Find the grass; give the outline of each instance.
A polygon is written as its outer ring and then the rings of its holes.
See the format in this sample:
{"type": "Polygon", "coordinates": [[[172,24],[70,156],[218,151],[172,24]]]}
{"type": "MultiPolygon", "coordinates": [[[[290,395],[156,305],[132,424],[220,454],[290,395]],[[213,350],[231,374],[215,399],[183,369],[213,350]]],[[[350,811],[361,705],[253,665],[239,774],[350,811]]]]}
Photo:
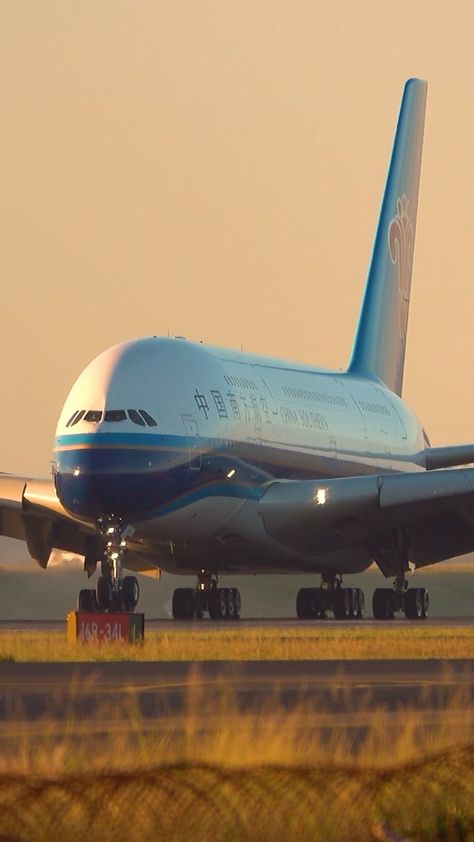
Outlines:
{"type": "Polygon", "coordinates": [[[237,697],[225,681],[210,694],[197,669],[188,683],[185,712],[177,718],[171,710],[150,721],[141,714],[138,699],[133,694],[100,707],[92,716],[86,710],[80,719],[70,713],[79,687],[72,685],[70,703],[56,719],[52,714],[33,724],[12,711],[0,735],[0,839],[15,840],[109,840],[182,840],[236,842],[298,839],[316,842],[409,839],[429,842],[474,839],[474,707],[468,693],[454,692],[444,710],[401,709],[394,712],[370,709],[367,699],[355,707],[347,686],[345,700],[332,716],[318,705],[298,701],[290,710],[275,697],[254,710],[242,710],[237,697]]]}
{"type": "Polygon", "coordinates": [[[71,661],[224,660],[303,660],[354,659],[421,659],[434,658],[467,659],[474,657],[474,626],[425,626],[421,625],[380,627],[380,625],[340,628],[324,628],[320,624],[308,629],[267,627],[263,624],[257,628],[214,626],[210,627],[191,625],[186,629],[147,633],[144,644],[133,645],[111,643],[91,644],[69,644],[63,632],[48,632],[6,631],[0,633],[0,662],[17,661],[71,661]]]}
{"type": "Polygon", "coordinates": [[[112,694],[94,707],[83,701],[82,689],[75,679],[71,684],[69,699],[61,700],[60,708],[52,698],[50,711],[36,720],[10,709],[0,728],[0,774],[34,774],[49,778],[69,774],[109,771],[124,772],[148,770],[164,764],[212,764],[228,768],[248,768],[272,765],[285,767],[335,765],[342,768],[368,768],[381,770],[474,743],[474,706],[468,688],[453,688],[441,706],[428,705],[421,695],[418,706],[405,706],[395,710],[372,706],[369,695],[354,694],[349,683],[334,689],[333,703],[329,704],[323,693],[306,697],[304,684],[298,697],[289,703],[277,691],[249,704],[241,702],[232,682],[224,677],[217,683],[207,684],[197,669],[187,681],[184,710],[174,711],[172,700],[160,704],[160,712],[149,716],[143,715],[138,695],[133,691],[112,694]]]}

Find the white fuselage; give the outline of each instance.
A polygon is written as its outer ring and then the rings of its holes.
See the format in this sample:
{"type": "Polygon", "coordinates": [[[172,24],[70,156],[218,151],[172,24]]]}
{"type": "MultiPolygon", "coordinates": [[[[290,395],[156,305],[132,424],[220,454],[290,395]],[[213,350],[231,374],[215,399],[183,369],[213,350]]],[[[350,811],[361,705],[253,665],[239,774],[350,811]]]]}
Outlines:
{"type": "MultiPolygon", "coordinates": [[[[381,472],[423,470],[424,434],[417,419],[400,398],[376,381],[281,360],[195,344],[182,339],[149,338],[120,344],[102,354],[79,376],[66,401],[56,430],[55,459],[58,497],[73,515],[93,521],[113,514],[136,529],[127,564],[136,568],[158,566],[190,573],[203,564],[245,572],[319,569],[341,564],[341,548],[326,549],[317,557],[307,557],[274,544],[264,531],[255,510],[263,490],[273,479],[303,479],[347,476],[381,472]],[[67,424],[77,412],[84,412],[76,423],[67,424]]],[[[371,563],[368,554],[357,548],[345,553],[346,567],[359,570],[371,563]]]]}

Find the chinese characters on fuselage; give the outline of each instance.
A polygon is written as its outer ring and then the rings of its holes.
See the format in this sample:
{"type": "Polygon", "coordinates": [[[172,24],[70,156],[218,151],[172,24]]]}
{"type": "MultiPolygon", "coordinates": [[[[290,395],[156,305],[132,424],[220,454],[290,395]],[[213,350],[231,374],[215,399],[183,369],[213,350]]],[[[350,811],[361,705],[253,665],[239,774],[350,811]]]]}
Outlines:
{"type": "MultiPolygon", "coordinates": [[[[209,394],[211,399],[208,403],[205,392],[195,388],[194,399],[198,410],[208,419],[212,412],[211,408],[214,408],[218,418],[224,420],[232,418],[236,421],[259,424],[273,424],[267,400],[263,395],[257,397],[229,391],[224,396],[219,389],[211,389],[209,394]]],[[[319,413],[304,409],[295,409],[280,405],[273,414],[278,416],[283,424],[309,429],[323,431],[329,430],[329,426],[324,416],[319,413]]]]}

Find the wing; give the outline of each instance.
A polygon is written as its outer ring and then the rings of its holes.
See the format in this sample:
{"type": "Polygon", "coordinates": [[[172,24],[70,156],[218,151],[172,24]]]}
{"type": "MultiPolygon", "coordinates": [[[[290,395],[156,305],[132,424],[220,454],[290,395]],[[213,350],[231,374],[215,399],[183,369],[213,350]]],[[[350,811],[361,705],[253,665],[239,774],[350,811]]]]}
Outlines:
{"type": "Polygon", "coordinates": [[[82,555],[86,554],[87,542],[94,538],[94,533],[86,524],[73,520],[62,506],[56,494],[53,481],[49,479],[33,479],[4,474],[0,474],[0,535],[20,539],[26,542],[31,557],[37,561],[40,566],[46,567],[53,548],[72,552],[82,555]]]}
{"type": "Polygon", "coordinates": [[[408,542],[411,560],[419,567],[474,550],[474,468],[411,473],[386,474],[316,481],[278,481],[270,484],[260,502],[259,512],[267,532],[281,543],[297,547],[306,552],[335,549],[360,544],[370,548],[373,557],[386,575],[391,575],[390,564],[384,564],[385,551],[393,542],[393,535],[402,531],[408,542]]]}

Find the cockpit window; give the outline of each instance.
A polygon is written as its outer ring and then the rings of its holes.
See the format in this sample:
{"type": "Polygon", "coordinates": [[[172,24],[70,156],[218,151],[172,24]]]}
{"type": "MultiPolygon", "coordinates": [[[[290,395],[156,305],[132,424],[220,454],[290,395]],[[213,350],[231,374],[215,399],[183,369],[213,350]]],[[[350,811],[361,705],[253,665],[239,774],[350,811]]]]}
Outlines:
{"type": "Polygon", "coordinates": [[[109,410],[105,412],[104,421],[107,422],[120,422],[126,420],[126,412],[122,408],[117,410],[109,410]]]}
{"type": "Polygon", "coordinates": [[[93,422],[97,423],[101,421],[102,415],[102,411],[96,410],[89,410],[86,414],[84,418],[85,422],[93,422]]]}
{"type": "Polygon", "coordinates": [[[75,425],[82,419],[85,414],[85,410],[81,410],[75,414],[74,421],[70,422],[70,426],[74,426],[75,425]]]}
{"type": "Polygon", "coordinates": [[[148,413],[145,410],[141,409],[139,411],[148,426],[157,426],[157,423],[155,419],[148,413]]]}
{"type": "Polygon", "coordinates": [[[73,422],[76,416],[77,414],[78,416],[79,412],[80,411],[76,410],[66,423],[66,427],[69,427],[73,422]]]}
{"type": "Polygon", "coordinates": [[[145,426],[145,422],[142,418],[140,414],[134,409],[128,409],[128,414],[131,421],[136,424],[141,426],[145,426]]]}

